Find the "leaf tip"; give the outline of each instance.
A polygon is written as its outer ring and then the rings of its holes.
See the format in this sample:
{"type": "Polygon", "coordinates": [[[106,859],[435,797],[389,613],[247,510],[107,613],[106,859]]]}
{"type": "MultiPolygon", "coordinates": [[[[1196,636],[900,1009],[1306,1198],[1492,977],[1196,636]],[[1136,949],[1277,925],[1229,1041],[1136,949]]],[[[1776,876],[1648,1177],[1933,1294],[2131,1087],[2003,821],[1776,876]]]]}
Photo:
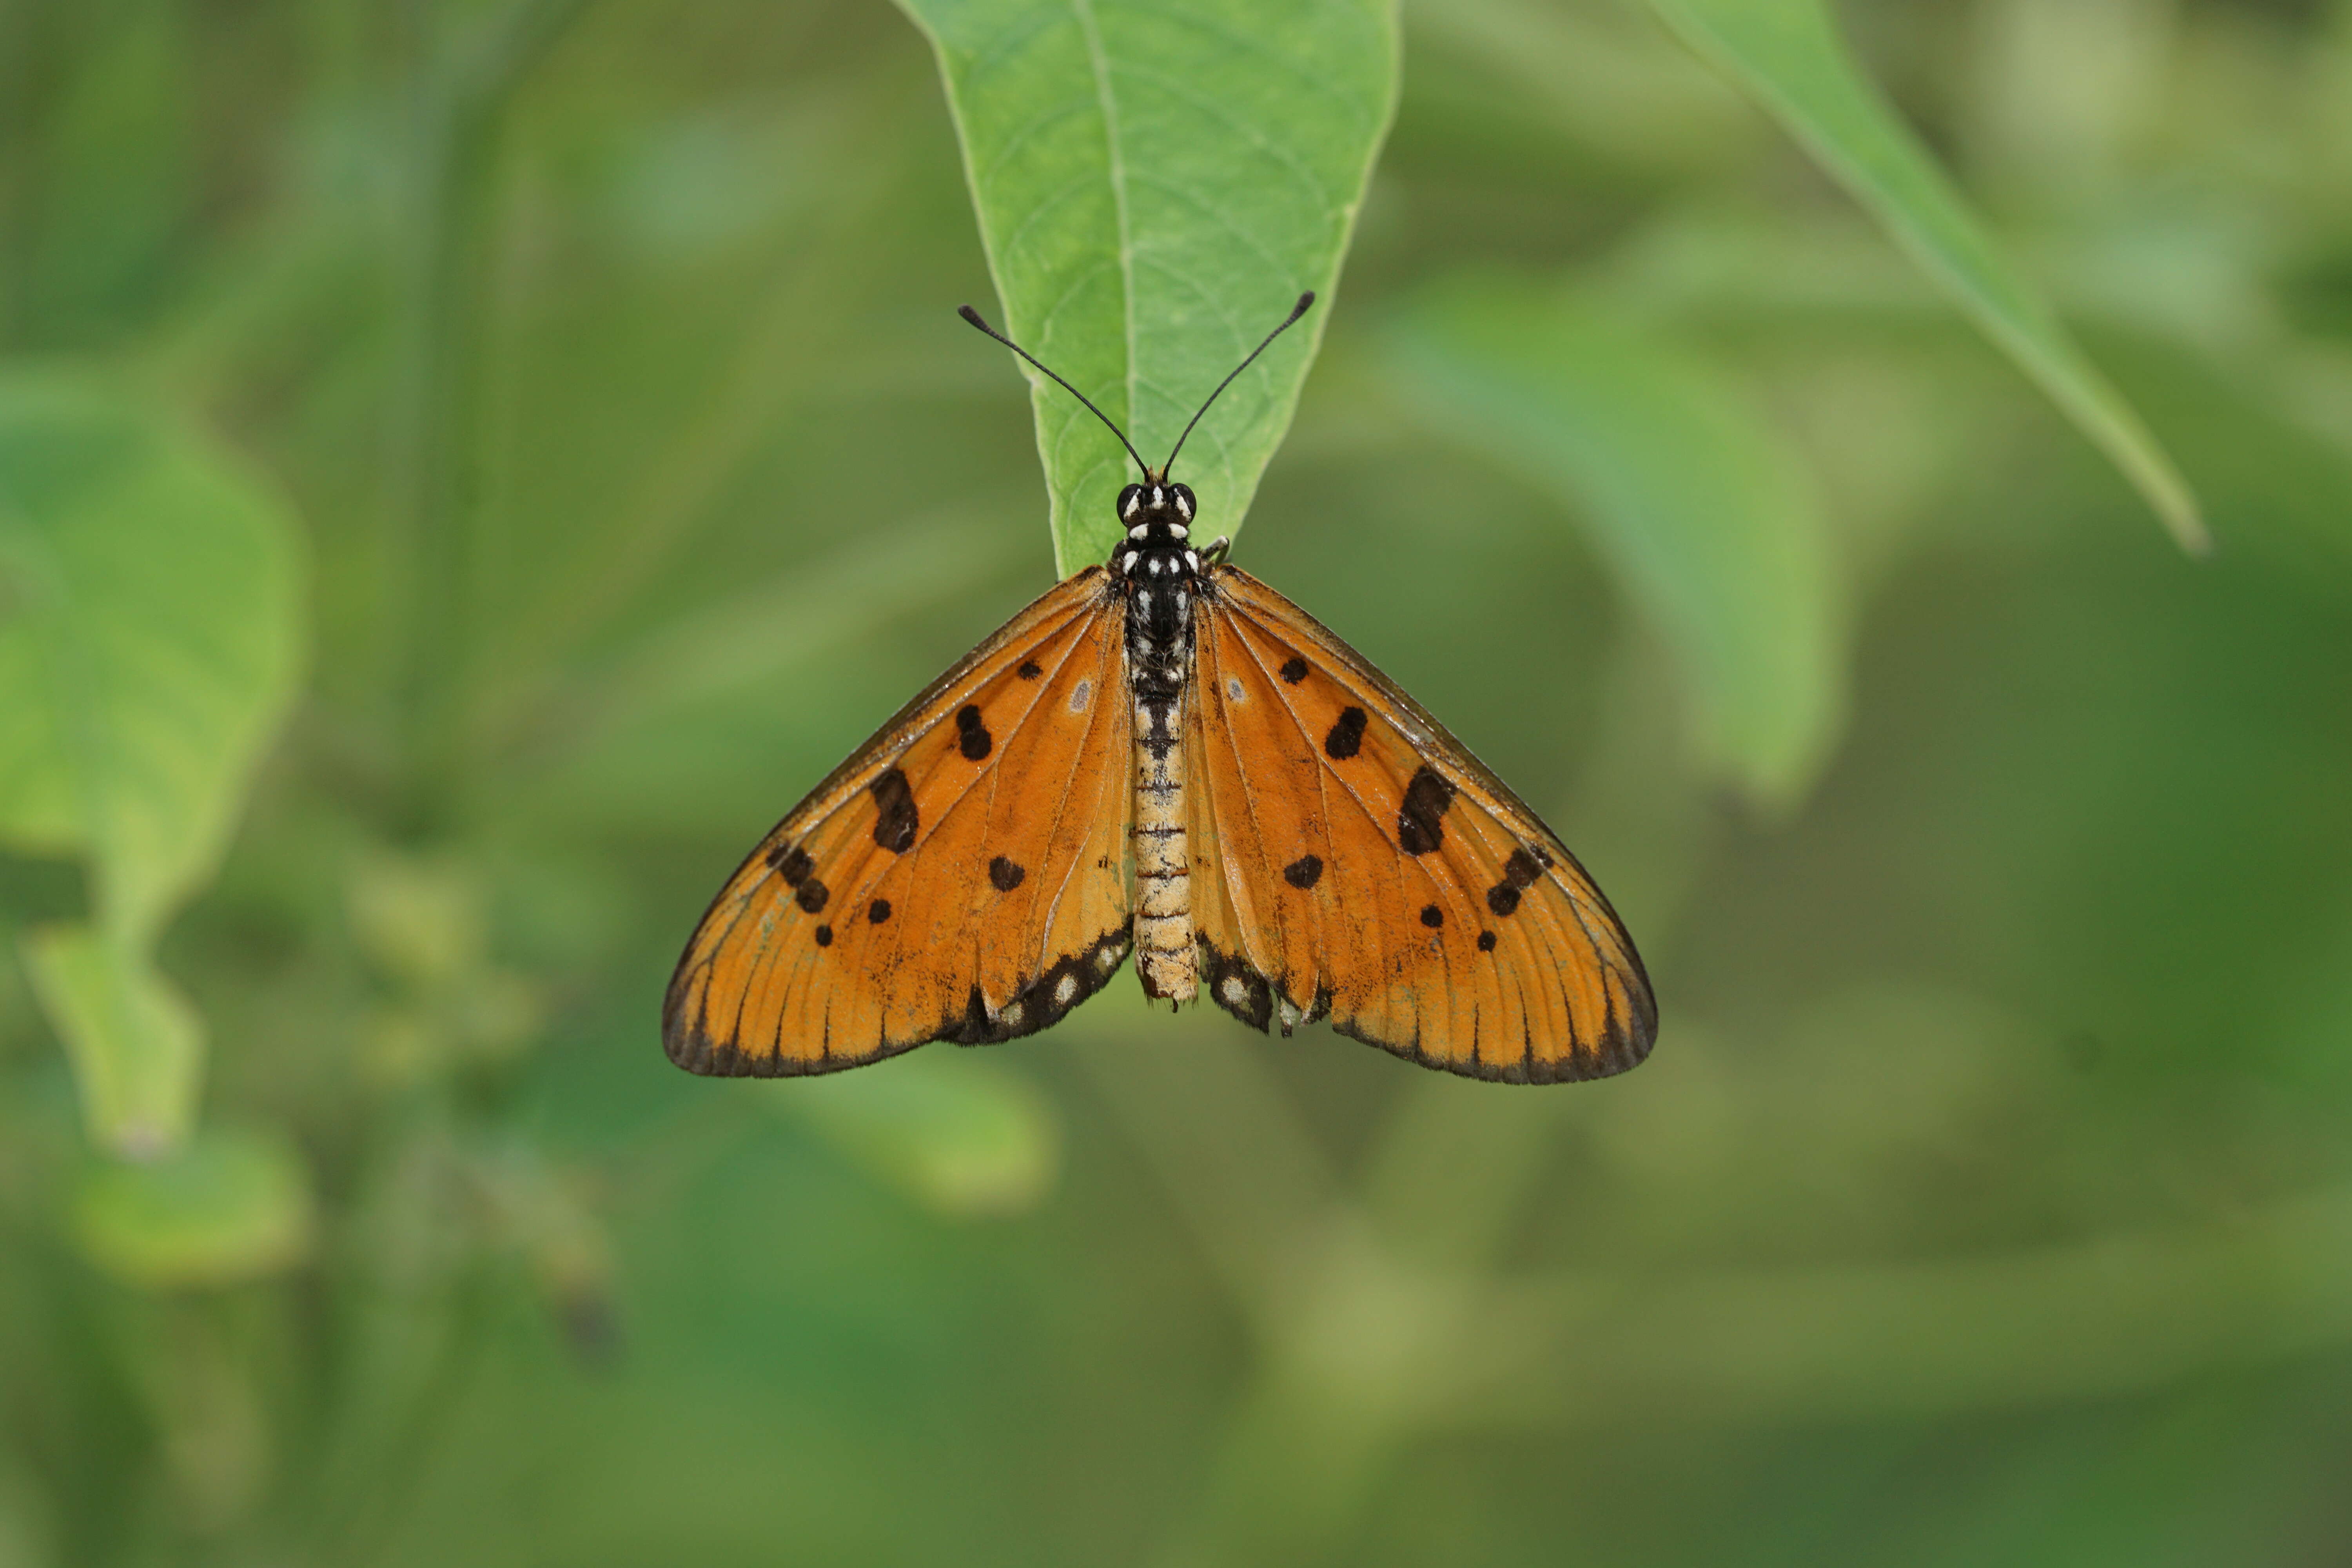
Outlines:
{"type": "Polygon", "coordinates": [[[2164,515],[2166,524],[2183,551],[2192,558],[2200,561],[2210,560],[2215,552],[2214,540],[2203,519],[2200,510],[2192,499],[2184,497],[2179,504],[2167,510],[2164,515]]]}

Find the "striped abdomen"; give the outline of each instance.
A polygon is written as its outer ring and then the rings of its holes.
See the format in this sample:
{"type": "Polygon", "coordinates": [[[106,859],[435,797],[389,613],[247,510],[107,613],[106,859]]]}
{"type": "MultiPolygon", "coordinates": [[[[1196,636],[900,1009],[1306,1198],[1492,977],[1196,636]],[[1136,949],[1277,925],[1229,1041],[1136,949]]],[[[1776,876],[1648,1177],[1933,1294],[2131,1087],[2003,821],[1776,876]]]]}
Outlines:
{"type": "Polygon", "coordinates": [[[1179,1003],[1193,999],[1197,989],[1197,957],[1190,897],[1190,868],[1185,828],[1181,731],[1183,700],[1181,689],[1169,695],[1134,696],[1136,806],[1134,834],[1137,889],[1134,937],[1138,972],[1147,995],[1179,1003]]]}

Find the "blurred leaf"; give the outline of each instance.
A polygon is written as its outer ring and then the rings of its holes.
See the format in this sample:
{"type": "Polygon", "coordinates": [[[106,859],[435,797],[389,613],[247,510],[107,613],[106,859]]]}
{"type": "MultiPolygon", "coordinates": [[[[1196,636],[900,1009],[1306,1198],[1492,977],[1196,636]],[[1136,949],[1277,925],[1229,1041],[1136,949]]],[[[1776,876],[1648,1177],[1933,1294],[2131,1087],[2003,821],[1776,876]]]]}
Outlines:
{"type": "Polygon", "coordinates": [[[38,850],[79,852],[90,861],[97,935],[45,938],[34,950],[57,1024],[71,1038],[93,1136],[117,1149],[153,1150],[184,1135],[200,1058],[193,1019],[163,992],[145,957],[172,910],[213,868],[223,850],[250,770],[294,691],[298,655],[298,560],[294,524],[279,503],[229,459],[134,403],[78,380],[24,374],[0,379],[0,842],[38,850]]]}
{"type": "Polygon", "coordinates": [[[2352,558],[2352,466],[2343,444],[2297,424],[2291,384],[2227,368],[2219,359],[2152,334],[2108,331],[2093,341],[2210,497],[2227,547],[2260,552],[2311,586],[2343,587],[2352,558]]]}
{"type": "Polygon", "coordinates": [[[614,1268],[610,1238],[603,1219],[588,1199],[581,1175],[551,1165],[541,1150],[529,1142],[516,1141],[472,1163],[471,1173],[488,1207],[499,1238],[525,1260],[552,1315],[563,1325],[576,1352],[593,1357],[610,1352],[617,1331],[611,1301],[614,1268]]]}
{"type": "Polygon", "coordinates": [[[105,1146],[128,1158],[147,1158],[173,1147],[193,1123],[205,1045],[203,1022],[184,997],[155,969],[145,950],[86,926],[49,926],[27,934],[22,950],[43,1010],[64,1042],[80,1088],[86,1121],[105,1146]]]}
{"type": "Polygon", "coordinates": [[[148,1163],[96,1164],[85,1177],[75,1203],[76,1234],[91,1259],[114,1276],[141,1288],[165,1289],[222,1285],[281,1271],[304,1258],[313,1237],[313,1206],[308,1174],[298,1151],[276,1135],[215,1130],[203,1132],[173,1155],[148,1163]]]}
{"type": "Polygon", "coordinates": [[[446,989],[460,984],[482,965],[487,950],[487,931],[480,889],[467,867],[446,860],[378,851],[359,858],[352,868],[347,891],[352,926],[362,951],[381,973],[406,987],[427,991],[446,989]]]}
{"type": "Polygon", "coordinates": [[[1653,7],[1689,45],[1740,83],[1862,204],[2093,442],[2124,471],[2184,548],[2201,552],[2209,542],[2196,500],[2180,473],[2120,394],[2087,360],[2043,303],[2000,256],[1936,163],[1856,66],[1821,0],[1649,0],[1653,7]]]}
{"type": "MultiPolygon", "coordinates": [[[[1297,332],[1239,380],[1187,445],[1183,479],[1198,491],[1207,531],[1236,533],[1265,464],[1287,426],[1396,95],[1399,26],[1388,0],[1210,0],[1184,10],[1059,5],[1042,0],[901,0],[937,49],[1008,332],[1123,426],[1147,461],[1160,461],[1199,405],[1306,289],[1326,297],[1297,332]]],[[[1129,462],[1092,415],[1027,367],[1061,574],[1105,558],[1119,535],[1112,507],[1129,462]]]]}
{"type": "Polygon", "coordinates": [[[1561,299],[1500,283],[1464,284],[1423,297],[1392,323],[1387,339],[1399,380],[1433,420],[1550,489],[1581,515],[1607,560],[1674,649],[1690,694],[1699,741],[1710,762],[1768,803],[1787,803],[1811,782],[1835,734],[1843,705],[1843,616],[1824,531],[1799,461],[1710,365],[1561,299]]]}
{"type": "Polygon", "coordinates": [[[814,1079],[767,1089],[772,1104],[808,1121],[819,1133],[877,1176],[914,1201],[942,1214],[964,1217],[1011,1213],[1032,1207],[1050,1188],[1058,1164],[1058,1135],[1048,1107],[1020,1078],[984,1061],[941,1053],[922,1053],[891,1064],[884,1070],[814,1079]]]}
{"type": "Polygon", "coordinates": [[[691,706],[719,701],[767,701],[821,655],[837,650],[889,613],[921,609],[969,592],[1003,549],[975,519],[955,516],[858,534],[824,558],[720,600],[689,618],[666,624],[630,646],[581,685],[594,687],[575,731],[562,738],[570,749],[644,747],[649,725],[691,706]]]}
{"type": "Polygon", "coordinates": [[[547,1016],[544,990],[536,980],[493,963],[485,889],[477,868],[454,856],[433,857],[374,849],[354,858],[346,889],[352,934],[386,996],[362,1031],[356,1063],[367,1078],[383,1086],[407,1088],[462,1065],[509,1058],[536,1038],[547,1016]]]}
{"type": "Polygon", "coordinates": [[[1432,43],[1476,65],[1485,100],[1499,104],[1494,86],[1506,83],[1529,97],[1579,147],[1643,171],[1679,174],[1718,166],[1751,139],[1754,110],[1730,87],[1634,11],[1558,4],[1556,0],[1422,0],[1407,12],[1415,69],[1408,90],[1423,102],[1432,90],[1433,58],[1422,46],[1432,43]]]}
{"type": "Polygon", "coordinates": [[[1498,1289],[1482,1321],[1491,1340],[1522,1348],[1496,1365],[1478,1396],[1490,1417],[1687,1420],[1716,1424],[1733,1416],[1814,1419],[1991,1410],[2159,1388],[2201,1373],[2336,1351],[2352,1340],[2352,1190],[2331,1186],[2232,1209],[2222,1218],[2112,1232],[2048,1245],[1881,1263],[1604,1274],[1564,1270],[1548,1282],[1498,1289]]]}
{"type": "Polygon", "coordinates": [[[0,1455],[0,1568],[46,1568],[63,1560],[55,1548],[56,1530],[50,1488],[39,1483],[8,1455],[0,1455]]]}

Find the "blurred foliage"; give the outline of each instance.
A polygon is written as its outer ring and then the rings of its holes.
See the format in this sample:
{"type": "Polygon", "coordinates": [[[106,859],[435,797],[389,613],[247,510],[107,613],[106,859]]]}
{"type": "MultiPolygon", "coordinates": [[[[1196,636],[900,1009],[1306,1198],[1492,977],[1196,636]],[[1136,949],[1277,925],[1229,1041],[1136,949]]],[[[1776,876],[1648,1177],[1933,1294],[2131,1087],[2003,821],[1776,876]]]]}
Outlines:
{"type": "Polygon", "coordinates": [[[133,403],[100,391],[23,375],[0,387],[0,590],[10,612],[0,625],[0,841],[35,851],[79,854],[91,874],[90,920],[34,929],[24,942],[26,965],[73,1053],[95,1140],[121,1153],[159,1154],[186,1136],[202,1059],[200,1029],[182,999],[152,968],[152,948],[172,912],[218,859],[254,760],[292,696],[299,615],[291,521],[273,498],[203,445],[162,427],[133,403]]]}
{"type": "MultiPolygon", "coordinates": [[[[1844,44],[1799,0],[1437,0],[1404,14],[1402,88],[1288,439],[1265,467],[1240,559],[1376,658],[1547,812],[1642,940],[1666,1020],[1654,1060],[1610,1084],[1527,1092],[1424,1075],[1319,1030],[1267,1042],[1213,1011],[1150,1016],[1123,984],[1045,1037],[809,1084],[701,1081],[660,1058],[660,987],[694,914],[748,845],[872,724],[1048,580],[1048,517],[1110,454],[1076,444],[1041,484],[1022,380],[950,312],[966,299],[1037,325],[988,202],[975,217],[931,43],[956,81],[953,19],[1024,6],[841,4],[10,0],[0,12],[0,1563],[2315,1563],[2352,1545],[2352,6],[2342,0],[1847,0],[1844,44]],[[2196,562],[2147,521],[2190,517],[2176,461],[2215,541],[2196,562]]],[[[1208,45],[1207,80],[1125,76],[1159,9],[1108,8],[1108,77],[1216,145],[1299,107],[1208,45]]],[[[1265,270],[1225,254],[1213,314],[1244,338],[1336,264],[1347,228],[1325,222],[1265,270]]],[[[1153,431],[1230,342],[1186,338],[1138,290],[1163,361],[1085,361],[1087,377],[1167,379],[1153,431]]],[[[1304,351],[1233,395],[1234,505],[1286,418],[1304,351]]],[[[1376,37],[1333,64],[1372,119],[1300,153],[1358,168],[1387,100],[1376,37]]]]}

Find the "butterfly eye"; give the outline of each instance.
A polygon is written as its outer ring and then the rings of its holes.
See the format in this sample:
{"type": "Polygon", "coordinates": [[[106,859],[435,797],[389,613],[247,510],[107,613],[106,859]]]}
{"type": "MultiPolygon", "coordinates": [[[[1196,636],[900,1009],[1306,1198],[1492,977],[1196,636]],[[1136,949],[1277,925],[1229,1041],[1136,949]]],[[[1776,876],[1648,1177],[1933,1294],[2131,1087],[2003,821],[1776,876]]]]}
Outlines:
{"type": "Polygon", "coordinates": [[[1141,505],[1142,486],[1131,484],[1124,488],[1118,500],[1117,514],[1123,521],[1132,521],[1139,512],[1141,505]]]}
{"type": "Polygon", "coordinates": [[[1173,503],[1180,516],[1189,523],[1195,516],[1195,498],[1189,487],[1181,484],[1172,485],[1173,503]]]}

